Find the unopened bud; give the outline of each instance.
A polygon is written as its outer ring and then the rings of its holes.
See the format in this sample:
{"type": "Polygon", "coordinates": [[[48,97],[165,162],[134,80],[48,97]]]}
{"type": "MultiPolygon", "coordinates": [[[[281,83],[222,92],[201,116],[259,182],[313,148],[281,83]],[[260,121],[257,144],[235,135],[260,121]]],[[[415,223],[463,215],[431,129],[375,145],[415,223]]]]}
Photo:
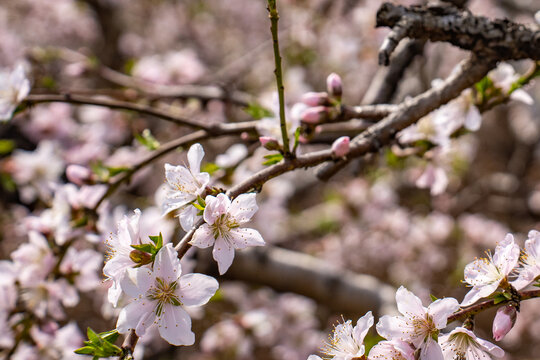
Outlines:
{"type": "Polygon", "coordinates": [[[258,138],[262,146],[268,150],[272,150],[271,151],[280,149],[280,146],[278,142],[274,137],[266,136],[262,136],[258,138]]]}
{"type": "Polygon", "coordinates": [[[303,103],[309,106],[316,106],[329,104],[329,98],[327,93],[325,92],[308,92],[302,96],[302,103],[303,103]]]}
{"type": "Polygon", "coordinates": [[[131,260],[135,263],[139,265],[145,265],[151,263],[152,259],[152,255],[148,253],[140,250],[134,250],[130,252],[129,256],[131,260]]]}
{"type": "Polygon", "coordinates": [[[348,154],[350,149],[350,139],[348,136],[344,136],[339,138],[334,141],[331,148],[333,153],[336,157],[342,157],[348,154]]]}
{"type": "Polygon", "coordinates": [[[80,186],[87,182],[91,179],[92,174],[91,170],[86,167],[79,165],[71,164],[66,169],[66,176],[69,181],[75,184],[80,186]]]}
{"type": "Polygon", "coordinates": [[[506,305],[498,309],[493,322],[493,336],[494,340],[499,341],[511,330],[515,323],[517,315],[516,307],[512,305],[506,305]]]}
{"type": "Polygon", "coordinates": [[[305,123],[312,124],[316,124],[321,122],[327,119],[329,113],[328,108],[327,108],[323,106],[317,106],[315,107],[311,107],[305,110],[301,115],[301,121],[305,123]]]}
{"type": "Polygon", "coordinates": [[[338,99],[340,99],[342,95],[342,81],[340,77],[340,76],[335,73],[331,73],[327,78],[327,89],[329,94],[334,97],[338,99]]]}

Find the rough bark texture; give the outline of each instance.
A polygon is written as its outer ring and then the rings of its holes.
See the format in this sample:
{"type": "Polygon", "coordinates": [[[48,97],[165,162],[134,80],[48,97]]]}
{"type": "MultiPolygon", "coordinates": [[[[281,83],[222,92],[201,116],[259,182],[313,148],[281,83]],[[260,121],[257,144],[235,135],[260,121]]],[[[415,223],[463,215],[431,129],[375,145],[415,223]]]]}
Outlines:
{"type": "Polygon", "coordinates": [[[448,42],[460,48],[474,52],[479,57],[485,56],[502,60],[515,60],[529,58],[535,60],[540,60],[540,32],[506,19],[491,20],[485,17],[475,16],[469,12],[461,10],[453,6],[415,6],[407,7],[386,3],[381,6],[377,14],[377,27],[392,27],[392,32],[383,46],[380,59],[383,63],[387,64],[391,53],[399,41],[405,37],[448,42]]]}

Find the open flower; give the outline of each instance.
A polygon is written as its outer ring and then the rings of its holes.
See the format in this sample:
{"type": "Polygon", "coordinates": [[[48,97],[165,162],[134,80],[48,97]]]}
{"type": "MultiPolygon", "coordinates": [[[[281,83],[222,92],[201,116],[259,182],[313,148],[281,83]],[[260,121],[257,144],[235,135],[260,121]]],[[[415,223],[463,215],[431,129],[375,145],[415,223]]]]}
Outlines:
{"type": "MultiPolygon", "coordinates": [[[[336,326],[333,333],[330,337],[330,341],[323,350],[327,359],[340,360],[347,360],[360,359],[365,353],[365,347],[363,343],[365,337],[374,323],[374,319],[370,310],[362,317],[358,319],[356,326],[352,327],[352,321],[348,320],[343,323],[336,326]]],[[[320,360],[321,358],[316,355],[310,355],[308,360],[320,360]]]]}
{"type": "Polygon", "coordinates": [[[134,213],[131,217],[125,216],[119,221],[117,233],[110,238],[107,243],[108,249],[108,260],[103,269],[103,273],[109,279],[113,281],[113,285],[108,289],[108,299],[115,307],[122,292],[120,285],[121,281],[124,277],[127,269],[136,265],[130,255],[134,249],[130,245],[140,245],[139,228],[139,221],[141,213],[139,209],[135,209],[134,213]]]}
{"type": "Polygon", "coordinates": [[[191,330],[191,320],[189,315],[182,306],[199,306],[208,302],[218,288],[218,283],[214,278],[200,274],[189,274],[181,276],[182,272],[181,265],[176,253],[171,244],[167,244],[157,253],[152,270],[146,268],[128,269],[128,275],[122,281],[121,285],[126,294],[134,299],[131,303],[121,310],[116,327],[120,333],[126,333],[132,328],[140,338],[145,334],[147,329],[154,324],[158,325],[158,330],[161,337],[172,345],[193,345],[195,338],[194,334],[191,330]]]}
{"type": "Polygon", "coordinates": [[[467,306],[473,304],[478,300],[491,294],[496,291],[502,281],[507,281],[507,277],[517,264],[520,252],[519,246],[514,243],[514,239],[511,234],[507,234],[504,240],[496,248],[493,256],[488,252],[488,258],[483,258],[477,259],[467,265],[464,272],[465,282],[473,287],[465,296],[461,306],[467,306]]]}
{"type": "Polygon", "coordinates": [[[241,227],[241,225],[249,221],[258,209],[255,198],[256,193],[249,193],[240,195],[232,201],[224,194],[219,194],[215,197],[210,195],[205,198],[206,205],[203,216],[206,223],[196,230],[190,243],[194,246],[204,248],[214,245],[213,252],[213,257],[217,261],[220,274],[224,274],[230,266],[234,258],[234,250],[244,248],[250,246],[263,246],[265,243],[262,237],[258,231],[253,229],[241,227]]]}
{"type": "Polygon", "coordinates": [[[519,269],[519,274],[517,279],[512,284],[518,291],[524,288],[540,276],[540,232],[535,230],[531,230],[528,235],[528,238],[525,242],[525,251],[521,258],[521,266],[519,269]]]}
{"type": "Polygon", "coordinates": [[[396,299],[398,310],[404,316],[392,316],[386,315],[381,318],[377,325],[377,330],[380,335],[387,339],[392,340],[396,339],[410,343],[417,349],[420,349],[420,360],[442,360],[443,356],[440,346],[434,338],[438,336],[439,330],[446,327],[448,317],[454,312],[459,309],[459,304],[456,299],[450,298],[446,298],[437,300],[425,308],[419,298],[402,286],[396,291],[396,299]]]}
{"type": "Polygon", "coordinates": [[[173,166],[169,164],[165,164],[165,174],[168,187],[166,197],[162,205],[163,215],[177,209],[182,209],[180,216],[180,222],[182,227],[185,231],[189,231],[193,225],[193,221],[197,213],[196,207],[187,205],[196,200],[198,196],[202,195],[210,180],[210,175],[205,172],[200,173],[200,165],[204,155],[204,151],[201,145],[197,143],[191,146],[188,152],[188,156],[189,168],[182,166],[173,166]]]}
{"type": "Polygon", "coordinates": [[[439,339],[445,359],[449,360],[458,359],[469,359],[488,360],[492,359],[492,356],[499,358],[504,356],[504,351],[497,346],[485,340],[479,338],[471,331],[462,327],[456,327],[453,331],[446,335],[442,335],[439,339]]]}
{"type": "Polygon", "coordinates": [[[27,96],[30,91],[30,81],[26,76],[23,64],[18,64],[13,71],[8,71],[4,70],[0,71],[0,121],[5,121],[9,120],[19,103],[27,96]]]}

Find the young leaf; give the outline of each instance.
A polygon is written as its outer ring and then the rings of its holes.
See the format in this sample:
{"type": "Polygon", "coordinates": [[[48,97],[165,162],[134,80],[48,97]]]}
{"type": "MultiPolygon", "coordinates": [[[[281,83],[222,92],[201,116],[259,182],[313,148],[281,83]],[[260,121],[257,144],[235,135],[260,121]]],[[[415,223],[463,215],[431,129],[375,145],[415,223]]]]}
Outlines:
{"type": "Polygon", "coordinates": [[[140,143],[144,146],[149,150],[152,151],[157,149],[160,145],[159,141],[152,135],[150,130],[148,129],[144,129],[141,134],[142,135],[136,134],[135,133],[135,137],[139,143],[140,143]]]}
{"type": "Polygon", "coordinates": [[[261,118],[269,117],[273,116],[273,113],[267,109],[266,109],[260,105],[255,103],[250,103],[244,110],[251,116],[256,120],[263,119],[261,118]]]}
{"type": "Polygon", "coordinates": [[[264,162],[263,161],[263,165],[267,166],[275,164],[279,162],[283,159],[283,155],[279,153],[277,154],[270,154],[263,157],[268,160],[264,162]]]}

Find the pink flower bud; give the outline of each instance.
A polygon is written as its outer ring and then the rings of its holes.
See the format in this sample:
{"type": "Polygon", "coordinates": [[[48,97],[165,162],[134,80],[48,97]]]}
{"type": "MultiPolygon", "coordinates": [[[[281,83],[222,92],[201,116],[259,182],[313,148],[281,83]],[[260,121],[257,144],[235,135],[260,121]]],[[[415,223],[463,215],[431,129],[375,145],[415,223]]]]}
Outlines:
{"type": "Polygon", "coordinates": [[[301,121],[305,123],[312,124],[316,124],[326,119],[328,115],[328,108],[327,108],[323,106],[317,106],[315,107],[311,107],[305,110],[301,115],[301,121]]]}
{"type": "Polygon", "coordinates": [[[338,157],[342,157],[349,153],[350,147],[349,148],[350,143],[350,139],[348,136],[344,136],[339,138],[334,141],[331,148],[334,155],[338,157]]]}
{"type": "Polygon", "coordinates": [[[499,341],[511,330],[515,323],[517,314],[515,306],[507,305],[498,309],[493,322],[493,336],[494,340],[499,341]]]}
{"type": "Polygon", "coordinates": [[[327,88],[328,92],[330,95],[339,99],[342,95],[342,81],[340,77],[340,76],[335,73],[331,73],[327,78],[327,88]]]}
{"type": "Polygon", "coordinates": [[[75,184],[80,186],[85,183],[89,180],[92,174],[91,170],[83,166],[79,165],[72,164],[67,167],[66,172],[66,176],[69,181],[75,184]]]}
{"type": "Polygon", "coordinates": [[[268,150],[279,150],[280,148],[280,146],[278,142],[274,137],[266,136],[262,136],[258,138],[262,146],[268,150]]]}
{"type": "Polygon", "coordinates": [[[302,96],[302,102],[307,105],[310,106],[316,106],[329,104],[329,98],[327,93],[325,92],[308,92],[302,96]]]}

